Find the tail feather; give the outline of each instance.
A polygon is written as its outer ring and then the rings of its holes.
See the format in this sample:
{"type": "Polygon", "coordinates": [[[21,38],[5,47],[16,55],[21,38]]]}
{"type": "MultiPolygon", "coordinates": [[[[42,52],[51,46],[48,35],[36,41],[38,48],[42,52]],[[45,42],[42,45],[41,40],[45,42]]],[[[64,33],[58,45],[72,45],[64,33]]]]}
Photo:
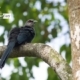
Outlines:
{"type": "Polygon", "coordinates": [[[15,45],[15,40],[14,42],[10,42],[7,47],[7,48],[3,54],[0,61],[0,68],[2,68],[4,66],[5,62],[10,54],[15,45]]]}

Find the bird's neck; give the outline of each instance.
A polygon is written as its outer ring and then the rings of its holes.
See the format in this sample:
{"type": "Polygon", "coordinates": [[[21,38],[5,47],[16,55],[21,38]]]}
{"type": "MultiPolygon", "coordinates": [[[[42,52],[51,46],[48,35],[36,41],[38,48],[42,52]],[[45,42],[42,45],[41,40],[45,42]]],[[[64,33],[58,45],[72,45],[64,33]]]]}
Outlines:
{"type": "Polygon", "coordinates": [[[28,26],[33,27],[33,24],[29,23],[26,23],[25,26],[28,26]]]}

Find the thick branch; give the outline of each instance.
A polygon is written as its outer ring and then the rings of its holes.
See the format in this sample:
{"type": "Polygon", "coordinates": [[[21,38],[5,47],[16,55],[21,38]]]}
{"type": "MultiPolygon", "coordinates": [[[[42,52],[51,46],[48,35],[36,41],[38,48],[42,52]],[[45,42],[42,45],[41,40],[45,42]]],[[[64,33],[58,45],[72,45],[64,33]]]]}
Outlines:
{"type": "MultiPolygon", "coordinates": [[[[44,44],[39,43],[36,43],[32,44],[23,45],[19,48],[15,48],[12,52],[12,55],[11,53],[10,58],[21,57],[29,56],[30,57],[37,57],[42,59],[47,63],[54,69],[61,79],[62,80],[72,80],[72,74],[71,69],[69,65],[67,63],[60,55],[61,54],[59,54],[49,46],[44,44]]],[[[6,46],[1,46],[0,49],[0,57],[3,53],[3,52],[6,48],[6,46]]]]}
{"type": "Polygon", "coordinates": [[[73,73],[72,77],[73,75],[73,80],[80,80],[80,0],[67,0],[68,4],[69,16],[70,30],[71,41],[71,45],[72,59],[72,75],[73,73]]]}

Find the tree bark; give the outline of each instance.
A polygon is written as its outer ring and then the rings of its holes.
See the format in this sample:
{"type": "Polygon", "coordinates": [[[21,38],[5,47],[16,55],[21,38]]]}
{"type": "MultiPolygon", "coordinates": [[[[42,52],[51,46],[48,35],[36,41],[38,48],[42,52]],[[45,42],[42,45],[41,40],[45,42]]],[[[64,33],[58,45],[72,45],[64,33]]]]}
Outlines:
{"type": "Polygon", "coordinates": [[[73,76],[73,80],[80,80],[80,0],[67,0],[68,4],[69,13],[69,17],[70,29],[71,40],[71,44],[72,50],[71,49],[72,53],[72,70],[73,76]]]}
{"type": "MultiPolygon", "coordinates": [[[[12,52],[12,54],[8,57],[12,58],[19,57],[27,57],[25,56],[33,57],[37,57],[42,59],[52,67],[61,79],[62,80],[72,80],[72,72],[71,68],[67,63],[61,56],[60,54],[59,54],[53,49],[49,46],[44,44],[39,43],[35,43],[33,44],[27,44],[23,45],[18,48],[15,48],[12,52]]],[[[3,52],[6,48],[6,46],[1,46],[0,49],[0,58],[1,56],[3,53],[3,52]]]]}

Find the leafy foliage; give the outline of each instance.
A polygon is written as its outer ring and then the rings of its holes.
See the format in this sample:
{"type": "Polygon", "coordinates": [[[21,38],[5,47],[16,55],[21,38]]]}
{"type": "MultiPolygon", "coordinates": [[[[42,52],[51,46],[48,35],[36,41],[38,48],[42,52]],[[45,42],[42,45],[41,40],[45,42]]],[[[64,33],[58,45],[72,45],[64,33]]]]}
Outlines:
{"type": "MultiPolygon", "coordinates": [[[[68,14],[67,14],[68,12],[66,2],[66,0],[65,0],[62,2],[60,2],[60,0],[58,2],[51,0],[53,1],[45,0],[0,0],[0,14],[7,13],[11,13],[12,18],[10,20],[8,19],[2,19],[2,17],[0,17],[0,26],[4,26],[5,31],[1,34],[0,39],[1,42],[4,42],[4,35],[6,31],[9,32],[12,27],[17,27],[22,25],[24,25],[22,24],[26,22],[26,20],[31,19],[31,18],[36,20],[38,21],[35,26],[36,35],[33,41],[31,42],[36,42],[43,43],[50,42],[52,38],[53,39],[57,38],[58,36],[62,31],[66,24],[64,25],[62,25],[63,22],[64,21],[66,21],[66,22],[68,26],[68,14]],[[61,19],[57,17],[59,17],[59,16],[63,19],[63,21],[61,19]]],[[[34,78],[32,70],[32,68],[34,65],[38,67],[39,63],[41,60],[37,58],[25,58],[24,60],[27,64],[27,66],[25,67],[23,67],[18,59],[17,58],[13,60],[14,62],[14,66],[16,70],[17,68],[17,71],[16,72],[12,72],[12,74],[10,76],[10,80],[29,80],[31,77],[34,78]],[[21,70],[22,74],[19,74],[21,70]],[[27,70],[29,71],[26,71],[27,70]]],[[[66,43],[62,45],[60,49],[60,53],[62,53],[62,51],[65,51],[66,53],[66,58],[69,63],[71,61],[71,57],[70,53],[71,55],[70,43],[67,44],[69,45],[68,47],[66,43]]],[[[48,79],[46,80],[59,80],[58,76],[53,72],[51,68],[48,68],[48,79]]],[[[66,34],[62,34],[62,36],[65,36],[67,34],[69,35],[70,34],[65,32],[66,34]]],[[[10,61],[8,61],[8,64],[10,64],[10,61]]],[[[5,78],[4,80],[6,80],[5,78]]]]}

